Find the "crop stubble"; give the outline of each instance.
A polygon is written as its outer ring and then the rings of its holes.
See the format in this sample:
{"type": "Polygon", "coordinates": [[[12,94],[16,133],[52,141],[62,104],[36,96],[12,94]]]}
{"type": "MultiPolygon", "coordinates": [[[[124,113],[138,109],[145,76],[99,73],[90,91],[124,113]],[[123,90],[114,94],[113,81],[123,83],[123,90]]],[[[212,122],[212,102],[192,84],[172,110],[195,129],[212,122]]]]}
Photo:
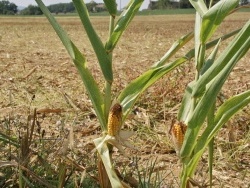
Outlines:
{"type": "MultiPolygon", "coordinates": [[[[36,108],[40,110],[45,109],[46,114],[42,121],[42,129],[46,130],[45,137],[52,138],[57,136],[66,137],[59,131],[63,129],[67,130],[74,124],[75,148],[80,154],[87,155],[93,148],[91,141],[99,133],[97,123],[78,73],[58,38],[46,19],[41,17],[0,17],[0,87],[0,125],[6,117],[10,117],[25,122],[30,109],[36,108]],[[60,111],[48,111],[56,109],[60,111]]],[[[159,164],[164,163],[165,167],[170,169],[165,173],[171,176],[177,176],[178,171],[176,155],[171,154],[172,148],[167,135],[171,120],[175,117],[185,86],[193,78],[193,61],[176,70],[159,81],[142,96],[135,109],[136,115],[132,115],[124,127],[138,130],[137,141],[145,142],[139,153],[134,153],[148,160],[151,156],[158,157],[159,164]],[[171,174],[171,169],[177,169],[171,174]],[[147,126],[139,126],[143,124],[147,126]]],[[[175,40],[187,33],[192,31],[194,24],[194,15],[171,15],[167,16],[140,16],[135,18],[113,52],[114,70],[114,96],[132,80],[149,67],[163,55],[175,40]]],[[[222,137],[218,141],[218,147],[223,154],[216,154],[219,166],[215,171],[216,183],[221,183],[227,187],[234,185],[245,187],[249,182],[250,178],[249,171],[245,177],[231,166],[238,165],[243,169],[248,167],[238,163],[243,160],[244,164],[250,164],[249,153],[239,153],[235,162],[224,157],[228,155],[226,149],[227,133],[231,131],[225,128],[221,133],[222,137]],[[221,173],[218,173],[220,167],[221,173]],[[219,159],[223,159],[222,163],[219,159]]],[[[103,81],[94,53],[78,18],[74,17],[57,17],[59,21],[82,52],[86,55],[88,64],[99,84],[103,86],[103,81]]],[[[249,89],[250,85],[250,52],[239,62],[223,90],[223,94],[225,98],[242,91],[249,89]]],[[[239,28],[249,19],[249,13],[238,13],[229,17],[218,31],[218,37],[235,28],[239,28]]],[[[242,141],[249,133],[250,116],[248,111],[236,116],[239,118],[231,121],[238,133],[237,141],[242,141]]],[[[108,17],[92,17],[93,24],[104,43],[108,36],[108,17]]],[[[183,55],[192,47],[193,43],[184,47],[176,56],[183,55]]],[[[173,177],[167,177],[166,184],[176,183],[173,177]]],[[[202,180],[206,180],[206,172],[197,175],[202,180]]],[[[14,129],[12,134],[18,134],[14,129]]],[[[0,126],[0,131],[4,128],[0,126]]]]}

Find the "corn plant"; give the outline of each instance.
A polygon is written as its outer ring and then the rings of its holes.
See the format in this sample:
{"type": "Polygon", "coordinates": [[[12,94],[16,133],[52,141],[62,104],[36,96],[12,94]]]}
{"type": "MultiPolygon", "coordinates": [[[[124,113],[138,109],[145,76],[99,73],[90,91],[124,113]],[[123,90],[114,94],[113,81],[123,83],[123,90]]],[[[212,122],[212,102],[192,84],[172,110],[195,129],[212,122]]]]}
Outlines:
{"type": "MultiPolygon", "coordinates": [[[[132,81],[120,92],[116,98],[112,98],[113,68],[113,62],[112,52],[115,48],[121,37],[139,9],[144,0],[131,0],[124,11],[118,16],[116,4],[116,0],[103,0],[110,15],[109,32],[109,36],[104,44],[97,34],[90,20],[86,6],[83,0],[72,0],[96,55],[103,77],[104,90],[102,91],[97,83],[88,67],[86,58],[76,46],[46,7],[41,0],[35,0],[52,26],[68,52],[78,71],[91,101],[103,133],[100,137],[94,140],[100,161],[98,165],[101,187],[127,187],[118,177],[113,167],[111,151],[113,147],[117,147],[121,153],[125,154],[123,146],[135,149],[133,145],[126,140],[134,134],[129,131],[122,131],[121,128],[140,95],[149,87],[166,74],[195,56],[197,68],[197,79],[189,85],[184,97],[179,115],[179,119],[188,125],[182,149],[180,155],[184,164],[183,176],[182,179],[185,185],[188,178],[192,176],[193,171],[187,170],[198,163],[191,158],[194,148],[200,156],[201,153],[194,146],[197,136],[193,138],[193,131],[198,134],[197,127],[201,126],[207,116],[212,114],[211,106],[207,108],[206,98],[215,100],[216,95],[210,93],[215,91],[218,92],[231,69],[224,59],[228,60],[233,59],[230,65],[234,63],[247,52],[247,42],[243,43],[241,39],[250,39],[245,36],[249,28],[249,23],[242,29],[236,37],[235,43],[239,42],[245,45],[241,48],[235,44],[230,45],[235,55],[231,53],[223,59],[223,57],[219,58],[218,63],[211,64],[211,59],[213,60],[221,41],[237,33],[236,31],[208,43],[207,42],[219,24],[236,4],[222,1],[221,6],[216,5],[210,9],[207,8],[203,1],[191,1],[194,6],[197,10],[197,16],[195,32],[196,47],[188,52],[182,57],[178,58],[173,61],[169,61],[172,56],[182,47],[194,37],[194,33],[189,33],[177,40],[161,59],[153,64],[148,70],[132,81]],[[205,61],[205,50],[216,45],[215,49],[208,61],[205,61]],[[221,15],[217,15],[221,10],[227,12],[221,15]],[[198,126],[195,121],[200,117],[198,126]],[[193,162],[195,162],[191,167],[187,166],[193,162]],[[186,140],[191,139],[190,143],[186,140]],[[212,71],[216,69],[217,73],[212,71]],[[204,20],[204,24],[200,22],[204,20]],[[218,69],[216,65],[220,65],[218,69]]],[[[228,101],[218,110],[218,114],[214,118],[213,123],[218,121],[219,125],[214,126],[216,129],[211,137],[213,137],[219,127],[234,113],[240,108],[244,106],[242,103],[230,111],[228,106],[244,98],[244,104],[248,103],[249,91],[228,101]],[[224,117],[222,112],[226,112],[228,116],[224,117]]],[[[208,144],[211,139],[204,143],[204,146],[208,144]]],[[[195,159],[199,159],[194,154],[195,159]]]]}
{"type": "Polygon", "coordinates": [[[213,1],[211,0],[208,8],[203,0],[190,0],[190,2],[196,10],[195,31],[195,54],[196,76],[194,80],[187,86],[178,116],[178,120],[184,123],[187,127],[183,144],[180,151],[180,157],[183,164],[183,168],[181,177],[182,187],[184,188],[192,177],[198,164],[199,160],[207,147],[209,148],[210,187],[212,184],[213,145],[214,138],[220,129],[233,115],[250,102],[250,90],[244,92],[234,96],[225,101],[221,106],[216,107],[216,98],[221,90],[222,87],[235,65],[247,52],[250,46],[250,21],[246,22],[242,29],[237,34],[223,52],[218,55],[218,52],[221,41],[220,39],[210,54],[206,54],[207,43],[223,20],[238,6],[239,2],[238,0],[222,0],[212,6],[213,1]]]}
{"type": "Polygon", "coordinates": [[[112,69],[112,51],[116,46],[120,38],[139,9],[144,0],[132,0],[116,21],[117,14],[116,1],[114,0],[108,0],[104,2],[110,15],[109,32],[109,37],[104,45],[92,26],[85,3],[81,0],[73,0],[74,4],[97,57],[103,77],[105,88],[104,92],[101,91],[89,68],[85,57],[70,39],[67,34],[48,10],[41,0],[36,0],[36,1],[54,29],[65,47],[79,72],[85,87],[91,100],[102,130],[104,135],[94,140],[100,159],[100,164],[98,165],[101,185],[104,187],[110,186],[115,187],[123,187],[122,183],[117,176],[114,170],[110,153],[111,146],[115,146],[124,154],[122,146],[134,148],[127,140],[133,133],[129,131],[121,131],[120,129],[140,94],[164,75],[185,62],[191,57],[193,53],[191,53],[186,56],[180,58],[173,62],[167,63],[170,57],[171,57],[185,44],[193,38],[193,33],[190,33],[176,41],[167,53],[157,62],[144,73],[129,84],[120,93],[116,99],[111,99],[112,93],[113,72],[112,69]],[[106,182],[108,178],[110,182],[106,182]],[[114,106],[110,104],[115,103],[114,106]]]}

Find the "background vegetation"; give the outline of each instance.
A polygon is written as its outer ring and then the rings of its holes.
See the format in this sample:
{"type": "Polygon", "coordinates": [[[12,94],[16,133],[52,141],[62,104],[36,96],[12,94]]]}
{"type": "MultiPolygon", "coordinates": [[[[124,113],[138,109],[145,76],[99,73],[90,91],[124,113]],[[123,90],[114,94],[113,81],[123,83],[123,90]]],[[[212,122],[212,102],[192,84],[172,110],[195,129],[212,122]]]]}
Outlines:
{"type": "MultiPolygon", "coordinates": [[[[195,12],[191,4],[188,0],[183,0],[179,2],[175,2],[168,0],[159,0],[157,1],[153,1],[148,5],[148,9],[143,11],[138,12],[143,15],[164,14],[169,14],[169,12],[175,13],[175,10],[177,14],[182,13],[195,12]],[[190,9],[188,10],[184,10],[180,11],[177,9],[190,9]],[[155,10],[152,13],[151,10],[155,10]]],[[[48,6],[47,6],[50,11],[51,12],[55,14],[62,13],[64,14],[69,13],[75,13],[75,8],[72,1],[69,3],[64,3],[52,4],[48,6]]],[[[1,0],[0,3],[0,15],[3,14],[17,14],[18,12],[17,6],[13,3],[11,3],[7,0],[1,0]]],[[[107,13],[107,9],[106,9],[104,4],[100,3],[96,3],[95,1],[90,1],[92,2],[86,3],[86,4],[88,11],[98,13],[102,15],[108,15],[107,13]],[[94,8],[98,5],[104,5],[102,8],[94,8]]],[[[19,14],[24,15],[40,15],[43,13],[42,12],[38,6],[33,5],[29,5],[29,6],[20,11],[19,10],[19,14]]],[[[240,3],[242,5],[246,5],[250,1],[246,0],[241,0],[240,3]]],[[[214,0],[213,2],[214,4],[220,0],[214,0]]],[[[208,5],[209,1],[207,1],[208,5]]]]}
{"type": "Polygon", "coordinates": [[[18,10],[17,11],[17,6],[13,3],[11,3],[7,0],[4,0],[0,1],[0,15],[2,14],[11,15],[16,14],[18,10]]]}

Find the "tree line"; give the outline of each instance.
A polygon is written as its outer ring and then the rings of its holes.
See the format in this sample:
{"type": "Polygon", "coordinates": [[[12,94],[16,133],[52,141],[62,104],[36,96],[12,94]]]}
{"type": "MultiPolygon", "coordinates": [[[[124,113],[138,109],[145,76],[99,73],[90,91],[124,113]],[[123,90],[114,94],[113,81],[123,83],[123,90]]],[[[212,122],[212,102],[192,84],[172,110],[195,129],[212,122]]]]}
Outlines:
{"type": "MultiPolygon", "coordinates": [[[[75,10],[75,8],[72,2],[70,3],[60,3],[47,6],[50,11],[51,12],[56,14],[61,13],[67,13],[74,12],[75,10]]],[[[21,15],[41,15],[43,14],[41,10],[38,6],[33,5],[29,5],[29,6],[22,10],[20,12],[21,15]]]]}
{"type": "MultiPolygon", "coordinates": [[[[11,3],[7,0],[0,0],[0,14],[16,14],[17,12],[22,15],[41,15],[43,14],[39,7],[35,5],[30,5],[22,10],[18,12],[17,6],[13,3],[11,3]]],[[[73,2],[69,2],[71,3],[62,3],[54,4],[47,6],[50,11],[51,12],[56,14],[61,13],[70,13],[75,12],[75,8],[73,2]]],[[[103,11],[107,9],[94,8],[99,4],[91,0],[91,2],[90,3],[86,3],[87,8],[90,12],[94,12],[103,11]]]]}
{"type": "MultiPolygon", "coordinates": [[[[151,2],[148,7],[148,8],[152,10],[155,9],[159,9],[178,8],[192,8],[192,6],[189,1],[190,0],[180,0],[179,2],[170,0],[160,0],[156,1],[149,1],[151,2]]],[[[56,14],[61,13],[70,13],[75,12],[75,8],[73,2],[69,2],[71,3],[60,3],[47,6],[48,8],[51,12],[56,14]]],[[[18,11],[17,6],[13,3],[11,3],[7,0],[0,0],[0,14],[7,14],[11,15],[12,14],[16,14],[18,11]]],[[[29,6],[19,12],[19,14],[24,15],[41,15],[43,14],[39,7],[34,5],[29,5],[29,6]]],[[[90,3],[86,3],[87,8],[89,12],[93,12],[106,11],[105,7],[99,8],[97,8],[98,3],[94,2],[96,1],[91,1],[90,3]]],[[[240,0],[240,4],[247,4],[249,0],[240,0]]],[[[220,0],[214,0],[213,3],[215,3],[219,1],[220,0]]],[[[210,1],[205,1],[208,2],[210,1]]]]}
{"type": "MultiPolygon", "coordinates": [[[[177,1],[169,0],[159,0],[155,1],[150,1],[149,7],[148,8],[152,10],[157,9],[164,9],[179,8],[183,9],[188,8],[193,8],[193,7],[189,0],[181,0],[177,1]]],[[[220,1],[221,0],[213,0],[213,4],[214,4],[220,1]]],[[[211,1],[205,1],[205,3],[206,3],[208,7],[210,2],[211,1]]],[[[241,0],[241,2],[247,2],[247,0],[241,0]]]]}
{"type": "Polygon", "coordinates": [[[10,3],[10,2],[6,0],[2,0],[1,2],[0,0],[0,14],[8,15],[12,15],[17,13],[18,9],[17,11],[17,7],[14,3],[10,3]]]}
{"type": "MultiPolygon", "coordinates": [[[[61,13],[66,13],[64,14],[68,13],[75,12],[75,8],[73,4],[73,2],[69,2],[71,3],[60,3],[47,6],[50,11],[51,12],[56,14],[61,13]]],[[[21,15],[41,15],[43,14],[39,7],[34,5],[29,5],[29,6],[22,10],[20,12],[21,15]]]]}

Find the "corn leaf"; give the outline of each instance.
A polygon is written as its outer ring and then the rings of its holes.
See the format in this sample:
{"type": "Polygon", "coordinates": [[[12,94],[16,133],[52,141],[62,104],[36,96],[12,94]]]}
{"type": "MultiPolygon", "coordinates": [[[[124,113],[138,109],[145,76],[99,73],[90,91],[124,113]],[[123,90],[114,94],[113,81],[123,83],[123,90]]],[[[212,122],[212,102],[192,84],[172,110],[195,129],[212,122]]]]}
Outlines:
{"type": "MultiPolygon", "coordinates": [[[[168,72],[168,71],[172,71],[166,69],[167,67],[172,68],[170,64],[174,64],[178,63],[178,61],[183,63],[188,60],[189,60],[194,57],[194,49],[192,49],[184,56],[174,62],[169,64],[165,66],[159,67],[162,65],[174,54],[177,48],[179,49],[182,46],[193,37],[193,33],[189,33],[181,38],[181,39],[175,42],[174,44],[164,56],[157,62],[152,66],[150,70],[149,70],[139,77],[137,78],[128,85],[120,94],[118,98],[122,105],[123,106],[124,118],[126,118],[126,117],[136,101],[138,96],[154,83],[162,76],[168,72]],[[158,70],[163,69],[160,71],[158,70]]],[[[191,84],[187,89],[186,93],[189,93],[189,97],[185,94],[186,100],[183,100],[181,108],[178,115],[178,119],[185,121],[188,113],[190,109],[187,109],[191,106],[189,105],[185,105],[186,102],[190,102],[189,98],[193,95],[190,94],[192,91],[193,84],[191,84]]],[[[220,39],[216,39],[214,40],[205,45],[207,50],[217,44],[220,39]]],[[[225,40],[238,32],[238,30],[221,37],[222,40],[225,40]]]]}
{"type": "MultiPolygon", "coordinates": [[[[211,82],[207,84],[207,88],[204,94],[191,115],[188,124],[188,128],[185,135],[185,139],[182,148],[181,152],[181,156],[183,160],[187,159],[191,154],[193,150],[195,142],[198,136],[198,133],[204,121],[211,106],[215,101],[218,93],[232,70],[234,66],[243,55],[248,51],[250,44],[250,38],[249,34],[250,30],[249,21],[247,25],[241,29],[242,30],[231,43],[229,48],[227,48],[215,62],[210,69],[205,72],[204,75],[210,72],[211,68],[216,65],[224,62],[220,62],[225,55],[233,58],[228,60],[223,70],[222,69],[211,82]],[[233,51],[230,50],[233,49],[233,51]]],[[[194,90],[197,86],[193,87],[194,90]]]]}
{"type": "MultiPolygon", "coordinates": [[[[185,91],[182,101],[180,109],[178,113],[178,120],[185,122],[187,121],[189,112],[190,112],[192,95],[192,91],[195,84],[194,80],[193,82],[189,83],[185,91]]],[[[220,41],[225,40],[239,32],[239,30],[237,30],[230,33],[212,41],[206,44],[206,49],[209,49],[215,45],[217,46],[215,48],[208,58],[204,65],[204,66],[201,71],[201,74],[204,74],[210,67],[213,63],[215,58],[216,53],[217,53],[220,41]]],[[[192,49],[185,55],[191,59],[193,56],[194,58],[194,49],[192,49]]]]}
{"type": "Polygon", "coordinates": [[[206,45],[206,49],[209,49],[214,46],[218,44],[219,40],[223,41],[233,36],[238,33],[240,33],[238,32],[242,29],[239,29],[235,30],[229,33],[224,35],[219,38],[216,39],[212,41],[207,43],[206,45]]]}
{"type": "Polygon", "coordinates": [[[114,17],[116,16],[117,8],[116,0],[103,0],[108,11],[111,16],[114,17]]]}
{"type": "Polygon", "coordinates": [[[96,113],[100,121],[102,127],[105,127],[106,123],[106,119],[105,119],[103,106],[104,104],[103,97],[100,91],[96,82],[87,67],[85,58],[83,55],[69,38],[67,34],[61,27],[54,18],[46,7],[41,0],[36,0],[37,3],[47,18],[54,29],[61,40],[78,70],[92,102],[96,113]]]}
{"type": "Polygon", "coordinates": [[[200,74],[202,75],[211,67],[215,60],[219,47],[219,45],[221,41],[221,39],[220,39],[210,55],[209,56],[201,69],[200,74]]]}
{"type": "Polygon", "coordinates": [[[194,171],[190,169],[195,169],[195,166],[197,166],[198,162],[204,151],[210,142],[216,135],[223,125],[235,114],[244,107],[248,105],[250,102],[250,90],[249,90],[242,93],[232,97],[220,106],[216,113],[213,126],[208,126],[204,131],[197,141],[195,145],[193,158],[190,161],[188,165],[189,171],[188,169],[187,173],[188,178],[193,172],[194,171]]]}
{"type": "Polygon", "coordinates": [[[201,17],[206,13],[208,9],[207,8],[206,3],[205,5],[204,0],[189,0],[189,1],[199,14],[201,17]]]}
{"type": "MultiPolygon", "coordinates": [[[[202,66],[200,71],[199,72],[200,75],[202,75],[211,67],[214,62],[218,51],[219,45],[221,41],[221,39],[220,39],[215,47],[207,59],[203,64],[203,66],[202,66]]],[[[204,87],[202,91],[202,93],[204,93],[205,87],[204,87]]],[[[204,47],[205,47],[205,45],[201,45],[204,47]]],[[[204,53],[205,55],[205,52],[204,53]]],[[[192,98],[192,95],[191,96],[192,98]]]]}
{"type": "Polygon", "coordinates": [[[89,18],[88,11],[85,4],[82,0],[73,0],[73,2],[75,6],[83,25],[90,41],[92,45],[98,60],[103,74],[107,82],[112,83],[113,80],[112,63],[110,58],[106,52],[105,48],[102,42],[96,33],[91,23],[89,18]]]}
{"type": "Polygon", "coordinates": [[[214,131],[210,133],[209,138],[212,137],[212,134],[216,134],[214,132],[218,131],[221,126],[226,123],[229,119],[230,118],[242,108],[250,103],[250,90],[248,90],[229,99],[220,106],[215,115],[215,126],[213,130],[214,131]]]}
{"type": "Polygon", "coordinates": [[[195,82],[196,81],[193,81],[189,83],[185,90],[185,91],[182,101],[181,106],[179,110],[177,119],[180,121],[182,121],[186,123],[187,123],[188,116],[191,110],[192,104],[191,95],[192,97],[192,89],[195,82]]]}
{"type": "Polygon", "coordinates": [[[125,119],[128,114],[136,101],[139,95],[142,93],[164,75],[186,61],[191,59],[194,55],[194,50],[191,50],[184,56],[171,63],[164,65],[169,58],[173,56],[176,52],[177,51],[189,41],[193,38],[193,33],[190,33],[182,37],[173,44],[173,45],[161,59],[153,65],[150,69],[140,76],[134,80],[122,91],[118,97],[118,99],[122,105],[123,107],[123,119],[125,119]]]}
{"type": "Polygon", "coordinates": [[[177,50],[178,52],[180,48],[181,48],[188,42],[193,38],[194,34],[193,32],[189,33],[187,35],[183,36],[175,42],[163,57],[151,67],[154,67],[152,68],[162,66],[165,62],[169,60],[174,54],[176,54],[177,50]]]}
{"type": "MultiPolygon", "coordinates": [[[[182,101],[180,109],[178,113],[178,120],[185,122],[187,122],[189,111],[190,113],[192,101],[191,103],[192,95],[193,91],[192,91],[195,84],[194,80],[193,82],[189,83],[185,91],[182,101]]],[[[232,32],[225,35],[218,39],[216,39],[206,44],[206,49],[208,49],[214,46],[219,44],[219,41],[225,40],[239,32],[241,30],[236,30],[232,32]]],[[[192,49],[185,55],[191,59],[193,56],[194,58],[194,49],[192,49]]],[[[206,65],[206,62],[203,69],[203,70],[201,71],[203,75],[211,65],[206,65]]],[[[217,46],[216,48],[218,48],[217,46]]],[[[214,50],[216,50],[215,48],[214,50]]],[[[204,89],[203,90],[204,92],[204,89]]]]}
{"type": "Polygon", "coordinates": [[[135,0],[133,1],[132,1],[126,11],[125,10],[123,14],[121,14],[119,19],[117,22],[112,34],[111,35],[106,44],[105,47],[108,52],[110,52],[113,50],[117,43],[119,39],[131,21],[135,15],[138,11],[140,7],[144,0],[135,0]]]}
{"type": "MultiPolygon", "coordinates": [[[[195,65],[197,70],[195,71],[199,72],[204,62],[205,56],[205,49],[206,49],[204,44],[201,44],[200,37],[200,31],[202,20],[202,19],[198,11],[196,11],[195,24],[194,33],[195,31],[195,37],[194,35],[195,43],[195,65]]],[[[198,79],[198,75],[197,73],[196,79],[198,79]]]]}
{"type": "Polygon", "coordinates": [[[204,15],[202,21],[202,25],[200,35],[201,43],[204,44],[213,34],[217,28],[221,23],[224,19],[229,13],[231,11],[239,4],[239,1],[237,0],[229,0],[231,1],[225,0],[221,0],[208,10],[204,15]]]}
{"type": "Polygon", "coordinates": [[[147,71],[143,74],[134,80],[122,91],[118,97],[118,101],[120,102],[123,107],[123,118],[127,118],[126,117],[130,111],[137,99],[140,94],[144,92],[144,91],[158,80],[164,75],[169,72],[183,63],[187,61],[187,57],[183,57],[173,62],[160,67],[154,68],[147,71]]]}
{"type": "Polygon", "coordinates": [[[250,34],[249,36],[250,30],[250,19],[235,37],[220,56],[216,59],[212,66],[201,76],[195,85],[193,91],[192,96],[195,97],[199,96],[206,85],[208,83],[226,66],[230,64],[232,68],[233,68],[239,59],[249,50],[250,46],[250,34]]]}
{"type": "MultiPolygon", "coordinates": [[[[214,152],[214,136],[209,143],[208,146],[208,158],[209,174],[209,181],[210,185],[212,185],[213,173],[213,168],[214,154],[213,156],[214,152]]],[[[210,109],[207,115],[207,125],[208,127],[212,127],[214,124],[214,116],[216,104],[214,103],[212,107],[210,109]]]]}

